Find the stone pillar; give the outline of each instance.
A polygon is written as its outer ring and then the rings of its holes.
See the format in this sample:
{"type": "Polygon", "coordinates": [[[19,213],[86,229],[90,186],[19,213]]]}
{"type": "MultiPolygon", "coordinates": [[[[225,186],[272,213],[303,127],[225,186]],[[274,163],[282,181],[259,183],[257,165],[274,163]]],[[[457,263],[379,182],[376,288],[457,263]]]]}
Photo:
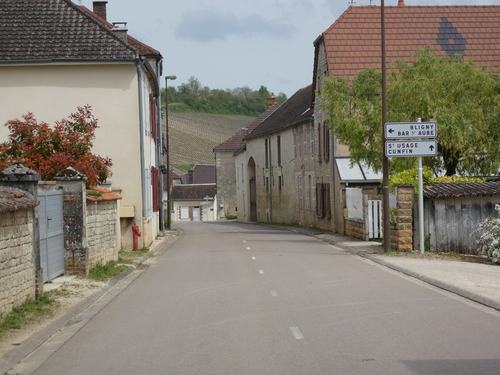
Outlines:
{"type": "Polygon", "coordinates": [[[65,261],[65,274],[70,275],[83,274],[87,274],[88,270],[88,251],[86,229],[86,191],[85,182],[87,177],[70,166],[56,175],[53,179],[62,187],[63,193],[63,206],[65,261]]]}
{"type": "MultiPolygon", "coordinates": [[[[38,183],[41,178],[39,174],[20,163],[18,162],[12,164],[7,168],[0,172],[0,186],[5,186],[13,188],[17,188],[27,192],[31,199],[38,201],[38,183]]],[[[40,253],[39,213],[38,206],[33,209],[33,220],[32,241],[34,265],[35,283],[35,298],[38,298],[43,292],[43,278],[41,266],[40,253]]]]}
{"type": "Polygon", "coordinates": [[[414,193],[414,186],[411,184],[401,184],[396,186],[397,211],[396,222],[397,238],[396,247],[397,251],[413,251],[413,215],[414,193]]]}

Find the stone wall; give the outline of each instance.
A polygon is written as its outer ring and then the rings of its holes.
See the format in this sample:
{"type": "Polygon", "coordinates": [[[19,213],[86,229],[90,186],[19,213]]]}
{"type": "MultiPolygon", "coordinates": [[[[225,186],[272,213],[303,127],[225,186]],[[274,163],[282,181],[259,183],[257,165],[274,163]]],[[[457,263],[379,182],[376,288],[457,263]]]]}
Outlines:
{"type": "Polygon", "coordinates": [[[366,240],[367,235],[366,234],[365,225],[363,220],[345,218],[345,234],[349,236],[363,240],[366,240]]]}
{"type": "Polygon", "coordinates": [[[240,176],[236,176],[235,162],[234,159],[233,152],[223,152],[219,151],[215,152],[215,156],[217,172],[216,179],[217,177],[217,196],[219,200],[220,206],[216,208],[218,211],[218,217],[223,218],[232,217],[237,215],[237,202],[236,179],[241,177],[242,173],[240,170],[240,176]]]}
{"type": "Polygon", "coordinates": [[[33,228],[33,213],[31,209],[29,210],[19,210],[12,212],[8,212],[0,213],[0,314],[10,312],[13,307],[21,304],[28,298],[35,298],[35,262],[33,250],[32,236],[33,228]]]}
{"type": "Polygon", "coordinates": [[[87,270],[99,264],[105,264],[110,261],[118,259],[118,253],[119,249],[118,244],[117,222],[118,212],[117,200],[107,200],[105,201],[87,201],[87,208],[86,225],[87,237],[88,253],[87,270]]]}
{"type": "Polygon", "coordinates": [[[413,251],[413,215],[414,193],[414,186],[411,184],[402,184],[397,186],[397,203],[396,226],[396,234],[395,238],[391,238],[391,243],[397,251],[413,251]]]}

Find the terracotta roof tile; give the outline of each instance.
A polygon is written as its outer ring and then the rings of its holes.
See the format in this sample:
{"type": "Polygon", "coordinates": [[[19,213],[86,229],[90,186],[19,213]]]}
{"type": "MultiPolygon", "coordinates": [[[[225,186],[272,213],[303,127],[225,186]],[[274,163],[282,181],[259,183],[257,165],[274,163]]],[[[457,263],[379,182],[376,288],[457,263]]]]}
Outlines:
{"type": "Polygon", "coordinates": [[[91,187],[93,188],[87,189],[87,192],[96,192],[102,194],[99,196],[86,194],[86,198],[89,201],[99,201],[118,200],[123,198],[118,194],[114,193],[110,190],[96,187],[91,187]]]}
{"type": "MultiPolygon", "coordinates": [[[[408,60],[411,52],[423,49],[426,45],[430,45],[441,55],[460,53],[466,58],[473,58],[476,64],[481,66],[488,65],[493,70],[500,68],[500,50],[498,46],[500,38],[500,6],[387,6],[385,14],[388,67],[394,59],[408,60]]],[[[327,47],[327,58],[329,75],[346,76],[351,79],[361,70],[371,67],[380,68],[381,53],[380,48],[380,7],[370,6],[351,6],[342,16],[323,33],[324,42],[327,47]],[[338,60],[349,56],[350,64],[338,64],[338,60]]]]}

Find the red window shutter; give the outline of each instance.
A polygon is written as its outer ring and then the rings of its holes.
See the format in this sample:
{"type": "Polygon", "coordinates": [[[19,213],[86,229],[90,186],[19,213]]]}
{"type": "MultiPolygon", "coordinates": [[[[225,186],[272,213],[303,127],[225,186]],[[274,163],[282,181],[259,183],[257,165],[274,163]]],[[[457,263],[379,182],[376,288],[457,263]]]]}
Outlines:
{"type": "Polygon", "coordinates": [[[159,173],[158,169],[153,166],[154,167],[151,167],[152,180],[151,178],[152,184],[153,197],[152,201],[153,205],[153,211],[157,213],[160,209],[159,182],[159,173]]]}

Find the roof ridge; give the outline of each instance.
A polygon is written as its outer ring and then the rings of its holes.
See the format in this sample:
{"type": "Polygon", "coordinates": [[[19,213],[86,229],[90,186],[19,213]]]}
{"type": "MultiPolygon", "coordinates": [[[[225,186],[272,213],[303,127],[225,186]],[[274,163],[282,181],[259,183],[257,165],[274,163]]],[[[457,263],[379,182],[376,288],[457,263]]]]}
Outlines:
{"type": "MultiPolygon", "coordinates": [[[[81,5],[76,7],[79,8],[88,16],[103,25],[103,27],[115,37],[119,39],[123,43],[130,47],[135,48],[130,44],[126,43],[115,35],[110,29],[114,27],[113,23],[110,22],[104,19],[85,6],[81,5]]],[[[136,43],[151,51],[151,54],[155,54],[162,55],[159,51],[140,41],[127,33],[127,39],[131,40],[136,43]]]]}
{"type": "MultiPolygon", "coordinates": [[[[102,23],[97,21],[95,18],[82,9],[89,9],[83,6],[77,5],[70,0],[62,0],[78,12],[95,24],[122,44],[127,48],[131,50],[135,53],[140,53],[137,49],[125,42],[117,36],[108,28],[102,23]]],[[[89,10],[93,15],[94,13],[89,10]]],[[[96,17],[102,19],[96,15],[96,17]]]]}

